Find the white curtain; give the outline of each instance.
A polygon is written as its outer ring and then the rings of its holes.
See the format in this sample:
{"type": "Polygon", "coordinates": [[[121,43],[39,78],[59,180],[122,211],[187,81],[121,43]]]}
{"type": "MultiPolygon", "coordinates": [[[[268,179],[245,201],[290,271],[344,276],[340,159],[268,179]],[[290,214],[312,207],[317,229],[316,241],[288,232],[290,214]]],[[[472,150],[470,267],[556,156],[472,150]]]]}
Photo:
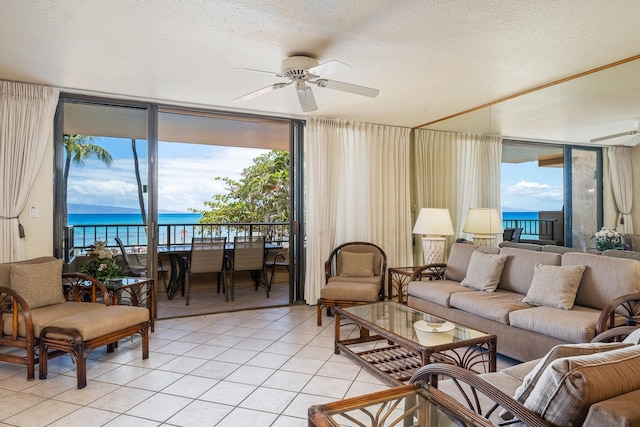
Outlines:
{"type": "MultiPolygon", "coordinates": [[[[469,208],[481,207],[494,208],[501,212],[500,176],[502,139],[497,136],[415,129],[412,160],[414,171],[414,219],[421,207],[442,208],[449,208],[456,235],[448,239],[449,245],[458,237],[472,238],[472,236],[464,235],[462,231],[469,208]]],[[[416,245],[418,251],[413,262],[419,262],[422,258],[420,245],[416,245]]]]}
{"type": "Polygon", "coordinates": [[[0,243],[0,262],[9,262],[24,259],[24,241],[20,238],[18,217],[25,207],[31,188],[42,163],[47,143],[51,140],[53,132],[53,121],[59,93],[57,89],[35,85],[4,81],[0,81],[0,243]]]}
{"type": "Polygon", "coordinates": [[[633,223],[631,214],[633,199],[632,153],[632,147],[608,147],[608,152],[612,192],[617,206],[618,216],[616,226],[616,230],[624,234],[633,234],[633,223]]]}
{"type": "Polygon", "coordinates": [[[333,249],[344,242],[353,241],[367,241],[380,246],[387,255],[388,266],[402,266],[411,264],[411,229],[409,163],[410,129],[337,120],[310,118],[305,126],[306,260],[305,299],[308,304],[316,304],[321,289],[324,284],[324,263],[333,249]]]}

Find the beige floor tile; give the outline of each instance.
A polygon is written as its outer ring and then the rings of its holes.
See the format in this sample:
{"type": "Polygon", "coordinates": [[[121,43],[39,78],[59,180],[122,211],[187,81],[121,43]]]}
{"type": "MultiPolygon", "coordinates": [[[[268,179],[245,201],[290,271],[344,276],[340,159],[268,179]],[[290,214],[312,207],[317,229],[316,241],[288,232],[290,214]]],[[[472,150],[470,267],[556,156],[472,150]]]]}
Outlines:
{"type": "Polygon", "coordinates": [[[283,415],[307,419],[308,410],[310,406],[336,401],[337,399],[326,396],[316,395],[303,393],[299,393],[283,412],[283,415]]]}
{"type": "Polygon", "coordinates": [[[387,389],[391,386],[381,383],[377,384],[364,382],[353,382],[351,386],[347,392],[344,398],[357,396],[371,393],[387,389]]]}
{"type": "Polygon", "coordinates": [[[6,423],[21,427],[35,427],[46,426],[77,410],[81,408],[81,406],[53,400],[46,400],[38,404],[9,418],[2,420],[6,423]]]}
{"type": "Polygon", "coordinates": [[[160,391],[182,378],[185,375],[172,372],[158,370],[154,370],[126,384],[130,387],[140,388],[153,391],[160,391]]]}
{"type": "Polygon", "coordinates": [[[283,337],[278,340],[279,342],[299,344],[306,345],[314,339],[316,335],[312,335],[296,332],[291,331],[291,332],[286,333],[283,337]]]}
{"type": "Polygon", "coordinates": [[[52,427],[100,427],[117,417],[120,414],[88,407],[83,407],[69,414],[48,425],[52,427]]]}
{"type": "Polygon", "coordinates": [[[233,347],[235,348],[249,350],[257,351],[259,352],[263,350],[271,345],[276,341],[259,338],[253,337],[249,337],[240,342],[233,347]]]}
{"type": "Polygon", "coordinates": [[[55,399],[58,400],[79,405],[87,405],[95,400],[100,399],[118,389],[118,385],[106,383],[98,381],[91,381],[88,386],[82,389],[72,388],[56,396],[55,399]]]}
{"type": "MultiPolygon", "coordinates": [[[[6,390],[19,391],[27,388],[32,386],[36,380],[28,381],[26,377],[26,368],[22,367],[21,371],[12,376],[8,376],[1,380],[0,381],[0,388],[6,390]]],[[[38,368],[36,366],[35,373],[37,379],[38,372],[38,368]]]]}
{"type": "Polygon", "coordinates": [[[175,358],[157,368],[161,370],[180,373],[187,374],[191,372],[195,369],[206,363],[207,359],[196,358],[184,356],[174,357],[175,358]]]}
{"type": "Polygon", "coordinates": [[[155,421],[164,422],[173,416],[185,407],[190,404],[192,400],[187,398],[160,393],[158,393],[151,396],[151,397],[130,409],[126,413],[133,416],[150,419],[155,421]]]}
{"type": "Polygon", "coordinates": [[[153,352],[153,357],[149,357],[148,359],[135,359],[127,363],[127,365],[141,367],[149,369],[155,369],[181,356],[176,355],[156,352],[153,352]]]}
{"type": "Polygon", "coordinates": [[[168,420],[167,424],[186,427],[197,426],[215,426],[234,409],[234,407],[206,401],[195,400],[168,420]]]}
{"type": "Polygon", "coordinates": [[[277,354],[273,353],[260,352],[245,364],[252,366],[265,367],[265,368],[278,369],[284,365],[290,358],[290,356],[277,354]]]}
{"type": "Polygon", "coordinates": [[[305,345],[299,344],[290,343],[282,342],[278,341],[273,344],[265,349],[264,351],[268,353],[273,353],[293,356],[295,354],[299,352],[305,345]]]}
{"type": "Polygon", "coordinates": [[[239,407],[273,413],[276,414],[280,414],[290,403],[296,397],[297,393],[290,391],[259,387],[240,404],[239,407]]]}
{"type": "Polygon", "coordinates": [[[212,359],[219,355],[228,349],[227,347],[213,345],[203,344],[199,344],[184,354],[184,356],[196,358],[207,359],[207,360],[212,359]]]}
{"type": "Polygon", "coordinates": [[[218,334],[209,333],[203,332],[193,332],[179,339],[181,341],[190,342],[200,344],[205,343],[215,338],[218,334]]]}
{"type": "Polygon", "coordinates": [[[116,384],[123,385],[128,383],[146,374],[152,370],[150,369],[133,366],[123,365],[95,378],[96,380],[116,384]]]}
{"type": "Polygon", "coordinates": [[[22,393],[20,392],[11,392],[10,394],[0,398],[0,419],[3,420],[44,402],[46,401],[46,398],[22,393]]]}
{"type": "Polygon", "coordinates": [[[233,347],[239,343],[246,339],[246,337],[233,336],[221,334],[210,340],[205,343],[211,345],[219,346],[229,348],[233,347]]]}
{"type": "Polygon", "coordinates": [[[77,381],[74,374],[73,377],[64,375],[50,376],[47,380],[36,380],[32,382],[33,385],[23,390],[24,393],[35,395],[42,397],[50,398],[58,395],[66,391],[77,387],[77,381]]]}
{"type": "Polygon", "coordinates": [[[127,415],[121,415],[104,425],[104,427],[155,427],[160,426],[160,423],[155,421],[127,415]]]}
{"type": "Polygon", "coordinates": [[[260,385],[276,371],[274,369],[264,368],[246,365],[243,365],[225,378],[228,381],[236,382],[245,384],[256,385],[260,385]]]}
{"type": "Polygon", "coordinates": [[[342,379],[314,376],[309,382],[301,391],[305,393],[326,396],[336,399],[342,399],[351,385],[351,381],[342,379]]]}
{"type": "Polygon", "coordinates": [[[275,341],[279,339],[287,333],[287,331],[282,331],[274,330],[272,324],[270,326],[256,332],[252,337],[275,341]]]}
{"type": "Polygon", "coordinates": [[[357,376],[360,372],[362,368],[358,365],[332,362],[328,361],[317,371],[316,375],[317,375],[335,378],[345,379],[353,381],[357,376]]]}
{"type": "Polygon", "coordinates": [[[210,378],[219,379],[223,379],[229,375],[241,366],[243,366],[239,364],[226,362],[222,361],[214,360],[207,362],[192,371],[190,375],[202,376],[210,378]]]}
{"type": "Polygon", "coordinates": [[[326,361],[334,355],[334,348],[332,342],[331,347],[320,347],[316,346],[308,345],[301,349],[296,355],[296,356],[326,361]]]}
{"type": "Polygon", "coordinates": [[[274,422],[278,415],[275,414],[247,409],[243,408],[236,408],[221,421],[216,427],[235,427],[247,425],[247,420],[251,420],[251,427],[269,427],[274,422]]]}
{"type": "Polygon", "coordinates": [[[193,399],[197,398],[217,384],[219,380],[203,377],[186,375],[173,383],[164,389],[163,388],[163,393],[176,395],[193,399]]]}
{"type": "Polygon", "coordinates": [[[248,350],[233,348],[227,350],[215,357],[215,360],[242,364],[245,363],[254,357],[260,352],[256,351],[248,350]]]}
{"type": "Polygon", "coordinates": [[[277,371],[267,379],[262,385],[262,386],[276,389],[292,391],[299,391],[303,389],[313,376],[313,375],[294,372],[282,371],[277,371]]]}
{"type": "Polygon", "coordinates": [[[224,404],[228,405],[237,406],[253,392],[256,388],[255,386],[230,382],[222,380],[198,398],[202,400],[224,404]]]}
{"type": "Polygon", "coordinates": [[[124,413],[135,406],[149,398],[154,394],[154,392],[130,387],[119,387],[119,388],[99,399],[93,401],[88,406],[113,412],[124,413]]]}
{"type": "Polygon", "coordinates": [[[162,353],[177,355],[183,355],[196,347],[200,344],[190,342],[180,341],[174,341],[166,345],[155,350],[155,352],[162,353]]]}
{"type": "Polygon", "coordinates": [[[276,420],[271,427],[308,427],[308,422],[307,418],[301,418],[286,416],[279,416],[276,420]]]}
{"type": "Polygon", "coordinates": [[[293,356],[281,367],[282,370],[302,373],[314,375],[322,366],[325,362],[321,360],[315,359],[311,359],[303,357],[293,356]]]}

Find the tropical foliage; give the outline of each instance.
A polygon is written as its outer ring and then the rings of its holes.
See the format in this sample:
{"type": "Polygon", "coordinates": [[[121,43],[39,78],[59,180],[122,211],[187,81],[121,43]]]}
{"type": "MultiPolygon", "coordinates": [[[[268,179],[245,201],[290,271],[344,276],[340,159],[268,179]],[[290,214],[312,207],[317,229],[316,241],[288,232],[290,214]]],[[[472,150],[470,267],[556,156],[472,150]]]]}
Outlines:
{"type": "Polygon", "coordinates": [[[236,180],[226,177],[216,177],[215,179],[225,183],[228,193],[213,195],[212,200],[203,202],[206,208],[201,210],[189,209],[193,212],[199,212],[202,216],[200,223],[234,223],[287,222],[289,218],[289,205],[290,201],[289,186],[289,152],[274,150],[256,157],[253,164],[242,171],[242,179],[236,180]]]}

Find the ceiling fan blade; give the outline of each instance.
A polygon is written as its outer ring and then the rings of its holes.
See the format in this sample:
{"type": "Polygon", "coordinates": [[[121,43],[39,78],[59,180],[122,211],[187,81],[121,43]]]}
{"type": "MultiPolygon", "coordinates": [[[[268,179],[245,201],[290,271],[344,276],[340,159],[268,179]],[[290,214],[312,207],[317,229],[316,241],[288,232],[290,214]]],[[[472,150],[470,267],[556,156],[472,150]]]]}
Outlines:
{"type": "Polygon", "coordinates": [[[311,74],[318,76],[322,76],[330,74],[351,68],[348,64],[342,62],[337,60],[330,60],[330,61],[320,64],[307,70],[311,74]]]}
{"type": "Polygon", "coordinates": [[[243,68],[232,68],[233,70],[237,70],[250,72],[267,74],[271,75],[280,76],[280,73],[271,71],[259,70],[255,69],[243,68]]]}
{"type": "Polygon", "coordinates": [[[312,90],[308,86],[303,89],[295,89],[303,112],[309,112],[317,110],[317,106],[312,90]]]}
{"type": "Polygon", "coordinates": [[[249,93],[240,97],[233,99],[232,102],[241,102],[246,101],[273,91],[277,89],[280,89],[288,85],[290,83],[277,83],[257,90],[249,93]]]}
{"type": "Polygon", "coordinates": [[[379,90],[363,86],[347,83],[331,80],[324,79],[320,79],[314,82],[314,83],[320,87],[324,87],[332,89],[351,93],[365,96],[373,98],[379,94],[379,90]]]}
{"type": "Polygon", "coordinates": [[[632,130],[634,131],[629,131],[610,135],[602,137],[596,138],[590,140],[591,143],[595,143],[624,136],[628,136],[633,135],[640,133],[640,130],[632,130]]]}

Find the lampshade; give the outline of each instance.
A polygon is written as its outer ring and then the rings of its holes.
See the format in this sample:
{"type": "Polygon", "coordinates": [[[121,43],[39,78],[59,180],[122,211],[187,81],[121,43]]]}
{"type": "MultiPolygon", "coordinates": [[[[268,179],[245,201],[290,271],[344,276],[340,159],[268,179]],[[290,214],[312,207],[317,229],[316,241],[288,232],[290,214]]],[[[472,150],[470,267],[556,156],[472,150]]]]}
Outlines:
{"type": "Polygon", "coordinates": [[[494,235],[503,233],[502,221],[501,221],[496,209],[488,208],[471,208],[468,213],[468,215],[462,232],[474,234],[474,237],[485,238],[490,238],[494,235]]]}
{"type": "Polygon", "coordinates": [[[448,209],[432,208],[422,208],[420,211],[413,229],[413,234],[421,234],[431,236],[436,236],[453,235],[454,232],[450,216],[448,209]]]}

